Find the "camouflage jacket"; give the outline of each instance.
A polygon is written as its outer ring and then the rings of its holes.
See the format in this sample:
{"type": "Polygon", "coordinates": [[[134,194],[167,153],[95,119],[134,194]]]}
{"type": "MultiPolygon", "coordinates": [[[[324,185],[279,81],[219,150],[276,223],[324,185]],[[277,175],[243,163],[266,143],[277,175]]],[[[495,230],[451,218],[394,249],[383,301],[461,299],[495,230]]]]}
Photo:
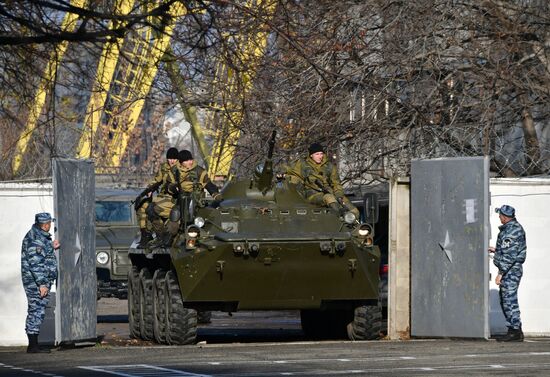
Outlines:
{"type": "Polygon", "coordinates": [[[299,189],[305,193],[305,196],[310,196],[317,192],[328,192],[337,197],[344,197],[344,191],[340,181],[336,167],[324,156],[320,164],[318,164],[309,157],[300,159],[295,162],[287,169],[286,173],[290,178],[290,182],[298,185],[299,189]]]}
{"type": "Polygon", "coordinates": [[[495,249],[495,253],[493,262],[498,269],[500,274],[504,276],[509,272],[521,267],[526,258],[526,240],[525,233],[523,228],[516,219],[513,219],[507,223],[500,226],[495,249]]]}
{"type": "Polygon", "coordinates": [[[54,252],[53,244],[50,233],[43,230],[38,225],[34,224],[24,238],[22,243],[21,256],[21,269],[22,279],[24,286],[45,286],[50,288],[57,276],[57,261],[54,252]]]}
{"type": "MultiPolygon", "coordinates": [[[[149,189],[154,187],[158,187],[158,190],[161,195],[170,195],[175,196],[177,193],[176,179],[174,173],[174,169],[171,168],[168,162],[161,163],[161,165],[159,170],[152,181],[151,181],[147,187],[149,189]]],[[[180,165],[178,161],[174,166],[179,169],[180,165]]]]}
{"type": "Polygon", "coordinates": [[[207,171],[201,167],[194,161],[192,167],[187,168],[182,164],[178,166],[180,183],[180,189],[186,193],[194,193],[202,197],[205,189],[207,190],[214,199],[219,199],[219,191],[216,185],[212,183],[208,176],[207,171]]]}

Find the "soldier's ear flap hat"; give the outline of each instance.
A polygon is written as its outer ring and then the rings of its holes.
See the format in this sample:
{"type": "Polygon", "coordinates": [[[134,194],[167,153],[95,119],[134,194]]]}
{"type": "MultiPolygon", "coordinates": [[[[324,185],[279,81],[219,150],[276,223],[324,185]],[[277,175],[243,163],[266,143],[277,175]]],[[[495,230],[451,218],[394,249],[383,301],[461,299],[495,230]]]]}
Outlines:
{"type": "Polygon", "coordinates": [[[178,159],[178,151],[176,148],[172,147],[170,148],[169,148],[166,154],[166,158],[169,159],[178,159]]]}
{"type": "Polygon", "coordinates": [[[189,150],[181,150],[178,155],[178,158],[180,163],[186,161],[191,160],[194,158],[189,150]]]}
{"type": "Polygon", "coordinates": [[[316,143],[312,143],[308,148],[309,155],[311,155],[318,152],[325,152],[324,148],[320,143],[314,142],[316,143]]]}
{"type": "Polygon", "coordinates": [[[55,222],[55,221],[54,217],[53,219],[50,213],[44,212],[42,213],[37,213],[35,216],[35,223],[39,224],[43,224],[51,222],[55,222]]]}
{"type": "Polygon", "coordinates": [[[515,217],[515,209],[511,206],[507,205],[503,205],[499,208],[495,208],[495,212],[511,218],[515,217]]]}

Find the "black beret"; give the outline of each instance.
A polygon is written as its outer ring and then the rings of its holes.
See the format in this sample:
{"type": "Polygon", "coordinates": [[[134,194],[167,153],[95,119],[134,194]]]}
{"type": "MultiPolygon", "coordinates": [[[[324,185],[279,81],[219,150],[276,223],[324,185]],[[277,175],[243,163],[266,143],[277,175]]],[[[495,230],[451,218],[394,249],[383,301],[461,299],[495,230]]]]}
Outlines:
{"type": "Polygon", "coordinates": [[[172,147],[170,148],[169,148],[166,154],[166,158],[169,159],[178,159],[178,151],[176,148],[172,147]]]}
{"type": "Polygon", "coordinates": [[[186,161],[191,160],[194,158],[189,150],[180,150],[178,154],[178,159],[180,163],[186,161]]]}
{"type": "Polygon", "coordinates": [[[308,149],[309,155],[311,155],[317,152],[325,152],[324,147],[319,143],[315,142],[310,145],[308,149]]]}

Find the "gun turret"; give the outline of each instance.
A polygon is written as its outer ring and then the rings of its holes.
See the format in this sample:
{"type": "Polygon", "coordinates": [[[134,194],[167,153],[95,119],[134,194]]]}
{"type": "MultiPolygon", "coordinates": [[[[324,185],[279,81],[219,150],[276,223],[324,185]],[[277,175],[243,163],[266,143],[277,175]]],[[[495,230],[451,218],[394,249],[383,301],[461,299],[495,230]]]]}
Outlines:
{"type": "Polygon", "coordinates": [[[276,131],[274,130],[271,135],[269,142],[269,147],[267,157],[263,165],[259,165],[260,169],[256,171],[256,183],[258,190],[264,194],[272,187],[273,175],[273,166],[272,159],[275,143],[276,131]]]}

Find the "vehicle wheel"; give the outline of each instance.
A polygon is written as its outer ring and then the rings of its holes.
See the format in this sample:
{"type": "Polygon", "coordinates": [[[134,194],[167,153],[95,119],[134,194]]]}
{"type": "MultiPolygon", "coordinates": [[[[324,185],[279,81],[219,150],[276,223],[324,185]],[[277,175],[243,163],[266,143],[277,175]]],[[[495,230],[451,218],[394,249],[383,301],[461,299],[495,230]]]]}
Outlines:
{"type": "Polygon", "coordinates": [[[166,271],[159,269],[155,271],[153,278],[153,332],[155,341],[161,344],[166,343],[166,338],[165,315],[164,311],[165,307],[165,301],[164,290],[166,271]]]}
{"type": "Polygon", "coordinates": [[[153,306],[152,279],[150,271],[146,268],[144,268],[140,271],[139,280],[140,308],[139,314],[140,322],[140,335],[143,340],[149,340],[153,339],[153,306]]]}
{"type": "Polygon", "coordinates": [[[168,271],[165,278],[165,311],[166,317],[165,321],[166,325],[166,342],[169,344],[192,344],[196,343],[197,314],[196,310],[184,308],[183,301],[175,272],[168,271]]]}
{"type": "Polygon", "coordinates": [[[355,309],[354,314],[354,320],[348,324],[347,329],[349,340],[374,340],[380,337],[382,314],[382,310],[380,305],[374,306],[360,306],[355,309]]]}
{"type": "Polygon", "coordinates": [[[340,310],[329,310],[325,311],[317,310],[301,310],[301,319],[302,329],[306,337],[314,339],[340,339],[346,337],[346,325],[351,319],[348,311],[340,310]]]}
{"type": "Polygon", "coordinates": [[[207,324],[211,323],[212,312],[210,311],[197,311],[197,322],[200,324],[207,324]]]}
{"type": "Polygon", "coordinates": [[[128,273],[128,316],[130,336],[136,339],[140,337],[139,306],[140,308],[139,299],[139,274],[138,270],[136,266],[132,266],[128,273]]]}

